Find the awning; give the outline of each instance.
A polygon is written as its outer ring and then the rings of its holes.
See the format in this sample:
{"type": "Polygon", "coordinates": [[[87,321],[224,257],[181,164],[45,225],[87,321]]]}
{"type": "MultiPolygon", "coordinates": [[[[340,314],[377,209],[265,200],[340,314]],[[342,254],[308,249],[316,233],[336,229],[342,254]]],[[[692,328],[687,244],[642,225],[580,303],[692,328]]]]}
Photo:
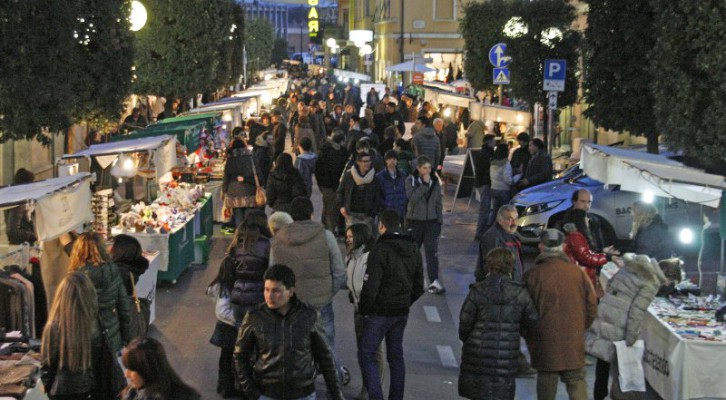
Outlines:
{"type": "Polygon", "coordinates": [[[73,159],[87,157],[94,157],[104,169],[113,163],[119,155],[123,154],[141,152],[149,152],[153,154],[157,181],[158,180],[176,166],[176,147],[177,141],[174,136],[166,135],[157,136],[93,145],[86,149],[69,155],[62,156],[63,159],[73,159]]]}
{"type": "Polygon", "coordinates": [[[88,173],[80,173],[75,175],[45,180],[22,185],[10,186],[0,189],[0,208],[8,208],[31,202],[35,212],[35,225],[39,241],[46,241],[57,237],[84,223],[92,220],[93,216],[90,205],[91,195],[90,186],[92,174],[88,173]]]}
{"type": "Polygon", "coordinates": [[[407,61],[402,63],[386,67],[386,72],[432,72],[436,71],[436,69],[429,67],[424,63],[415,63],[415,71],[414,70],[414,65],[413,61],[407,61]]]}
{"type": "Polygon", "coordinates": [[[701,170],[687,166],[664,156],[585,143],[582,147],[581,154],[581,162],[585,173],[592,178],[607,184],[620,185],[622,190],[643,193],[649,191],[656,196],[677,198],[682,200],[715,208],[719,206],[723,192],[726,188],[726,177],[719,175],[709,174],[701,170]]]}
{"type": "Polygon", "coordinates": [[[370,76],[365,74],[345,70],[337,69],[333,69],[333,74],[340,78],[346,79],[350,79],[354,80],[357,79],[361,82],[371,82],[372,80],[370,76]]]}

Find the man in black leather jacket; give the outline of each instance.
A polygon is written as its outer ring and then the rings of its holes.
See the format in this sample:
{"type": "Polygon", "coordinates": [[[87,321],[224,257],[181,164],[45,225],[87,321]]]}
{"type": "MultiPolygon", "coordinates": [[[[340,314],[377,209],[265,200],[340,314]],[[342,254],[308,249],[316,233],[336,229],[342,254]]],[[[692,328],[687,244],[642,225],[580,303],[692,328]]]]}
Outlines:
{"type": "Polygon", "coordinates": [[[337,376],[331,350],[326,338],[324,329],[316,310],[297,299],[294,293],[295,275],[289,267],[278,264],[270,267],[264,274],[265,290],[265,303],[260,304],[245,317],[240,328],[235,351],[235,364],[243,393],[250,399],[265,399],[282,400],[306,398],[315,393],[316,364],[324,376],[330,399],[339,400],[344,399],[337,376]]]}

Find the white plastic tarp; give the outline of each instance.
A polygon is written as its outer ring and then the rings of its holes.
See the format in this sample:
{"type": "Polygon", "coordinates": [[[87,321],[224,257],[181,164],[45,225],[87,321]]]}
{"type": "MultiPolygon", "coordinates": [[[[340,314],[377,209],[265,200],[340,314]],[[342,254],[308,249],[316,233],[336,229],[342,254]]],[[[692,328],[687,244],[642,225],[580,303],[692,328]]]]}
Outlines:
{"type": "Polygon", "coordinates": [[[163,176],[176,166],[176,137],[169,135],[161,135],[152,137],[142,138],[116,142],[105,143],[93,145],[86,149],[69,155],[65,155],[61,158],[70,159],[88,157],[95,157],[104,168],[114,161],[117,156],[121,154],[140,152],[148,152],[153,153],[153,157],[156,168],[156,174],[157,180],[163,176]]]}
{"type": "Polygon", "coordinates": [[[386,67],[386,72],[421,72],[423,73],[436,71],[436,69],[428,66],[424,63],[416,63],[415,66],[413,61],[407,61],[402,63],[386,67]]]}
{"type": "Polygon", "coordinates": [[[710,174],[698,169],[687,166],[664,156],[586,143],[582,146],[581,155],[581,160],[584,172],[589,176],[604,183],[620,185],[622,190],[642,193],[648,191],[657,196],[666,197],[671,197],[716,208],[719,204],[723,190],[726,190],[726,178],[720,175],[710,174]]]}
{"type": "Polygon", "coordinates": [[[0,189],[0,208],[6,208],[26,202],[34,203],[37,236],[40,241],[53,239],[78,226],[93,219],[92,211],[90,206],[91,198],[90,183],[91,173],[80,173],[75,175],[44,180],[27,184],[7,187],[0,189]]]}

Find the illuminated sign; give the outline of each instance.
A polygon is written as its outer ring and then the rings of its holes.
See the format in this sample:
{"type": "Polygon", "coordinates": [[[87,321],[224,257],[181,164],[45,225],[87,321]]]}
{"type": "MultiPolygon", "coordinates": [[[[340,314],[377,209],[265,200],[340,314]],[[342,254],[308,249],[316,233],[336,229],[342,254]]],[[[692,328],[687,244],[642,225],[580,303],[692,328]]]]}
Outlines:
{"type": "Polygon", "coordinates": [[[319,26],[319,15],[316,7],[320,1],[316,0],[307,0],[308,5],[311,6],[310,10],[308,14],[308,25],[309,37],[314,38],[318,38],[319,26]]]}

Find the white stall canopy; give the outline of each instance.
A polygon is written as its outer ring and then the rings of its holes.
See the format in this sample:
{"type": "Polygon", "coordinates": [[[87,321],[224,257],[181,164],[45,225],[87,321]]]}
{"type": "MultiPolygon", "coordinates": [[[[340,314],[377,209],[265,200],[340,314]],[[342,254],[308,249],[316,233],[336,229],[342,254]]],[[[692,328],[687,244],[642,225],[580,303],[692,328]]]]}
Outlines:
{"type": "Polygon", "coordinates": [[[473,120],[486,121],[503,122],[520,126],[529,127],[532,116],[530,112],[509,107],[487,104],[480,102],[471,102],[469,106],[471,116],[473,120]]]}
{"type": "Polygon", "coordinates": [[[93,215],[90,207],[91,199],[90,184],[93,176],[89,173],[80,173],[75,175],[45,180],[22,185],[4,187],[0,189],[0,210],[28,203],[35,212],[35,223],[38,240],[45,241],[53,239],[93,219],[93,215]]]}
{"type": "Polygon", "coordinates": [[[177,141],[175,137],[170,135],[161,135],[152,137],[142,138],[116,142],[105,143],[93,145],[88,148],[72,154],[62,156],[63,159],[89,158],[94,157],[101,167],[106,168],[118,159],[121,155],[126,154],[144,152],[148,152],[151,156],[152,161],[155,166],[156,176],[157,180],[172,170],[176,165],[176,147],[177,141]]]}
{"type": "Polygon", "coordinates": [[[677,161],[672,160],[664,156],[586,143],[582,145],[581,160],[584,172],[589,176],[606,184],[620,185],[622,190],[643,193],[648,191],[656,196],[677,198],[686,201],[717,208],[721,199],[722,193],[726,188],[726,177],[719,175],[709,174],[699,169],[689,167],[677,161]]]}
{"type": "Polygon", "coordinates": [[[427,66],[425,62],[416,63],[415,65],[413,61],[407,61],[402,63],[386,67],[386,72],[421,72],[423,73],[436,71],[436,69],[431,67],[427,66]]]}

